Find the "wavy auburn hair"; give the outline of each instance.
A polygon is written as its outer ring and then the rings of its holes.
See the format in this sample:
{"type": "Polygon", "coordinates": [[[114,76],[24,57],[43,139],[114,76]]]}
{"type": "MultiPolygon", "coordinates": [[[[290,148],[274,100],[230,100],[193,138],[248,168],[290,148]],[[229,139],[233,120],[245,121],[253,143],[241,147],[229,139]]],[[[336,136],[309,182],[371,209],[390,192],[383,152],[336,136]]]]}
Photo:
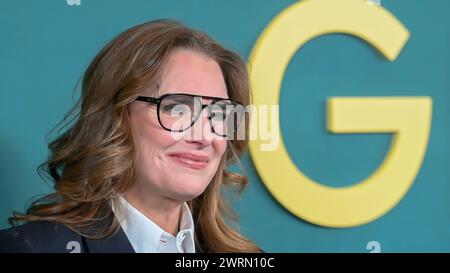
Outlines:
{"type": "MultiPolygon", "coordinates": [[[[216,61],[220,67],[224,77],[229,97],[240,102],[245,106],[250,104],[249,80],[245,64],[238,55],[224,48],[207,35],[170,20],[156,20],[139,25],[127,30],[108,43],[94,58],[84,73],[81,96],[75,105],[59,124],[70,128],[49,143],[50,157],[38,167],[38,173],[51,179],[56,191],[33,201],[25,214],[14,212],[9,221],[14,225],[19,222],[40,221],[53,221],[61,223],[83,236],[90,238],[103,238],[114,234],[121,226],[111,209],[111,205],[118,206],[119,202],[114,202],[120,193],[128,189],[135,179],[136,150],[131,131],[127,107],[137,96],[139,92],[155,86],[159,80],[160,74],[168,57],[174,50],[182,48],[199,52],[216,61]],[[69,126],[68,117],[73,115],[75,121],[69,126]]],[[[222,195],[224,185],[235,185],[240,193],[248,183],[246,176],[226,171],[228,164],[238,161],[247,146],[248,137],[243,140],[234,139],[227,142],[227,147],[212,181],[201,195],[188,202],[195,222],[195,241],[197,250],[201,252],[260,252],[256,245],[239,233],[235,224],[238,218],[222,195]]],[[[245,122],[246,132],[248,136],[248,122],[245,122]]]]}

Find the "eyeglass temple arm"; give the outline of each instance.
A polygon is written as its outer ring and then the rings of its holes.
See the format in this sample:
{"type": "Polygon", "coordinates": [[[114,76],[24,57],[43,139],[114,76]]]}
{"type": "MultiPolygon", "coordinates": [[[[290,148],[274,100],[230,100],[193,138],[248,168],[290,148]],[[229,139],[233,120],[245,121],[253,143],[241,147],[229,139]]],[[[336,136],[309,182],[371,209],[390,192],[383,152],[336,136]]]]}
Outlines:
{"type": "Polygon", "coordinates": [[[158,104],[160,101],[160,99],[151,97],[138,96],[135,100],[140,101],[142,101],[150,103],[158,104]]]}

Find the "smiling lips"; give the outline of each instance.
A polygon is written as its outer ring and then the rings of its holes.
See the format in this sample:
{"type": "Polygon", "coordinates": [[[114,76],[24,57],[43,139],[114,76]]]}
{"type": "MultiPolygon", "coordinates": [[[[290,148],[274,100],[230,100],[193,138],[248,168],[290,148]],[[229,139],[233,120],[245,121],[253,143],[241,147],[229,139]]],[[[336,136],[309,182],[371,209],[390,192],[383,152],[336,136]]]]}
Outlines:
{"type": "Polygon", "coordinates": [[[170,157],[174,159],[175,162],[181,165],[195,169],[202,169],[208,165],[209,159],[207,156],[195,155],[191,153],[172,153],[174,154],[170,154],[170,157]]]}

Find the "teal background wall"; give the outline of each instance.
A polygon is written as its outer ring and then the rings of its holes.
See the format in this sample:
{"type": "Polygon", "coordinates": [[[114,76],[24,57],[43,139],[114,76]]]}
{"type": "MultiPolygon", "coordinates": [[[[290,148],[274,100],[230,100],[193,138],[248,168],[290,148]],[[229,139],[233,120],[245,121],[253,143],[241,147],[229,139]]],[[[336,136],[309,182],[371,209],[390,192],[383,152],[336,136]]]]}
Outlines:
{"type": "MultiPolygon", "coordinates": [[[[325,100],[331,96],[431,96],[433,100],[433,120],[428,149],[421,169],[411,189],[398,205],[384,216],[364,226],[341,229],[319,227],[308,223],[292,215],[277,202],[266,189],[255,170],[248,155],[243,160],[250,179],[250,185],[234,206],[240,214],[242,231],[268,252],[368,252],[365,245],[370,241],[379,241],[382,252],[450,252],[450,0],[382,0],[381,4],[395,15],[410,31],[411,37],[396,61],[392,63],[385,60],[367,44],[351,36],[335,34],[318,37],[299,50],[290,63],[283,82],[280,110],[281,127],[285,143],[294,162],[310,177],[325,184],[338,187],[353,184],[371,174],[381,162],[389,148],[391,138],[390,134],[331,135],[326,130],[325,100]]],[[[28,200],[35,195],[47,192],[51,189],[36,173],[36,168],[47,156],[46,134],[56,125],[73,104],[72,92],[87,65],[101,47],[120,32],[132,26],[155,18],[172,18],[209,33],[214,38],[247,59],[257,38],[267,24],[282,10],[297,1],[239,0],[218,1],[196,0],[183,1],[115,0],[81,0],[81,6],[68,6],[65,0],[18,1],[4,0],[0,4],[0,228],[8,227],[6,220],[12,210],[23,211],[28,200]]],[[[308,26],[298,26],[299,31],[308,26]]]]}

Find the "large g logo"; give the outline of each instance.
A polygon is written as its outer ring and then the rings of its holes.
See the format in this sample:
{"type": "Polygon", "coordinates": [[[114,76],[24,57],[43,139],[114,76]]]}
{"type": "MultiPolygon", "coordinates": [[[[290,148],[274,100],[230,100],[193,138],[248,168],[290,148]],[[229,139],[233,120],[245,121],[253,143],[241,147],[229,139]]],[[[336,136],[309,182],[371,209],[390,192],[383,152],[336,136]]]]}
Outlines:
{"type": "MultiPolygon", "coordinates": [[[[431,124],[432,100],[428,97],[359,97],[347,98],[340,97],[328,99],[328,129],[334,133],[392,133],[392,143],[384,162],[369,177],[355,185],[339,188],[329,187],[314,181],[301,172],[291,160],[287,152],[280,132],[280,144],[278,149],[273,151],[264,151],[260,150],[261,140],[250,141],[250,152],[256,168],[267,188],[280,203],[295,215],[315,224],[332,227],[349,227],[365,224],[378,218],[390,210],[401,200],[412,184],[421,166],[427,146],[431,124]]],[[[268,26],[259,38],[250,58],[251,68],[250,75],[255,105],[278,105],[281,85],[285,70],[294,53],[305,43],[317,36],[332,33],[344,33],[356,36],[371,44],[389,60],[394,61],[410,36],[406,28],[384,8],[367,4],[365,0],[308,0],[295,3],[280,13],[268,26]]]]}

